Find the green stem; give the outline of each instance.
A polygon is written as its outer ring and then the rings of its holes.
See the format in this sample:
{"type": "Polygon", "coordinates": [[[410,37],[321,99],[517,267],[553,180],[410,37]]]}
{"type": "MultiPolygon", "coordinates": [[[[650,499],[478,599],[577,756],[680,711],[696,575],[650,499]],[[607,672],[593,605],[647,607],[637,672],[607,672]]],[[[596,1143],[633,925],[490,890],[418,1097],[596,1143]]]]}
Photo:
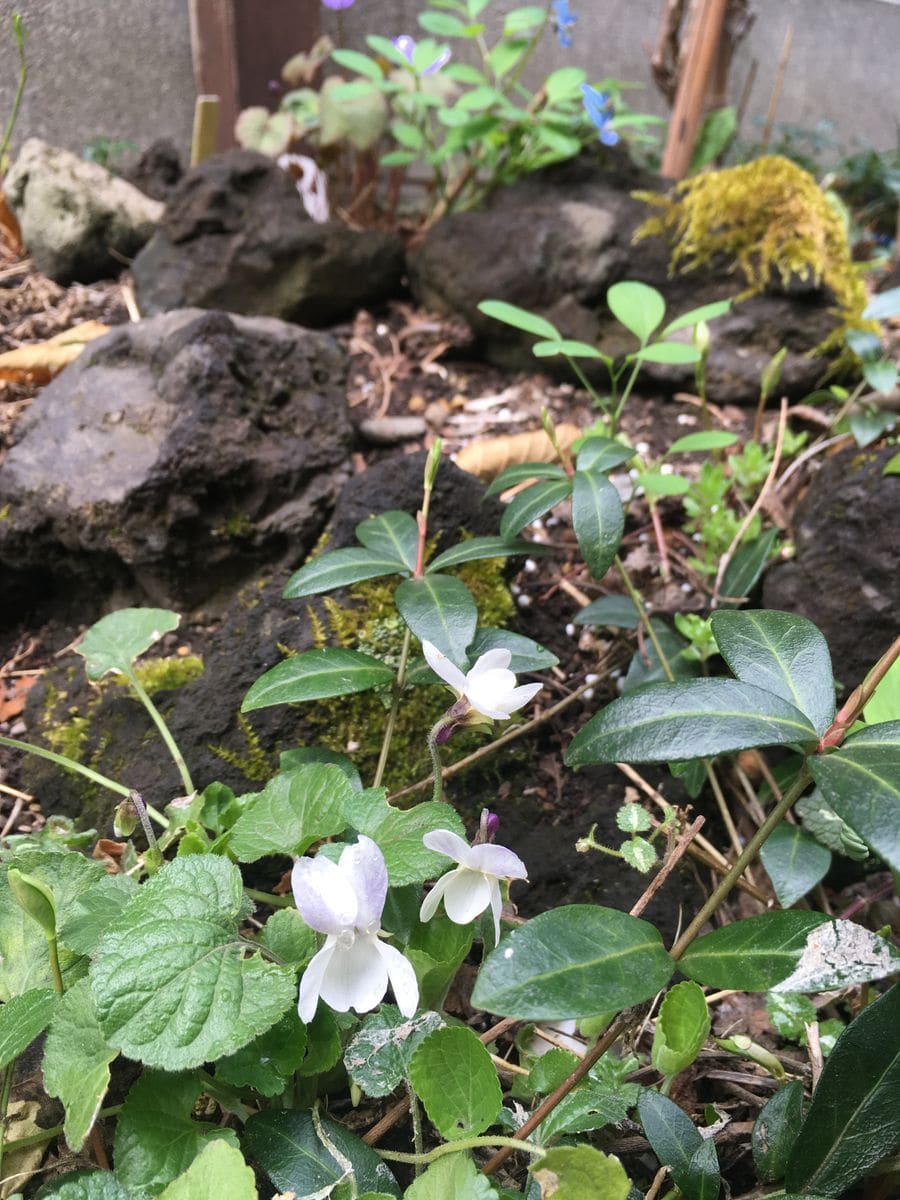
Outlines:
{"type": "Polygon", "coordinates": [[[2,1178],[2,1162],[5,1149],[11,1148],[5,1145],[6,1117],[17,1060],[15,1057],[8,1065],[3,1076],[2,1092],[0,1092],[0,1178],[2,1178]]]}
{"type": "MultiPolygon", "coordinates": [[[[590,394],[594,407],[599,408],[605,415],[610,416],[607,407],[603,399],[592,385],[583,371],[574,359],[567,355],[563,355],[567,363],[581,383],[583,388],[590,394]]],[[[611,433],[615,433],[614,424],[614,418],[611,418],[613,427],[611,433]]]]}
{"type": "Polygon", "coordinates": [[[427,1165],[448,1154],[485,1147],[506,1147],[513,1150],[518,1150],[541,1158],[546,1152],[543,1148],[525,1140],[509,1137],[487,1135],[462,1139],[449,1143],[445,1143],[428,1152],[421,1154],[413,1154],[375,1149],[382,1159],[405,1163],[427,1165]]]}
{"type": "Polygon", "coordinates": [[[20,740],[0,736],[0,744],[49,760],[64,768],[81,774],[99,785],[124,797],[130,797],[132,790],[67,757],[20,740]]]}
{"type": "Polygon", "coordinates": [[[186,795],[192,795],[195,790],[189,771],[180,751],[162,717],[133,670],[127,673],[127,677],[133,690],[150,715],[173,759],[179,772],[186,795]]]}
{"type": "Polygon", "coordinates": [[[805,762],[796,778],[764,822],[748,842],[740,855],[670,951],[671,956],[677,960],[699,934],[702,928],[730,891],[771,833],[809,784],[811,776],[808,766],[805,762]]]}
{"type": "Polygon", "coordinates": [[[404,635],[397,674],[394,681],[392,703],[385,729],[384,736],[373,782],[373,788],[379,788],[382,783],[388,759],[392,739],[398,714],[401,695],[404,688],[411,641],[411,629],[407,626],[404,635]]]}
{"type": "Polygon", "coordinates": [[[247,887],[243,887],[244,894],[251,899],[260,903],[268,904],[275,907],[284,908],[293,906],[293,899],[288,896],[280,896],[247,887]]]}
{"type": "Polygon", "coordinates": [[[65,990],[60,967],[58,951],[57,939],[55,935],[47,938],[50,967],[54,990],[60,995],[64,994],[65,990]]]}
{"type": "Polygon", "coordinates": [[[636,359],[632,370],[612,418],[612,434],[614,437],[618,423],[631,392],[641,367],[641,359],[636,359]]]}
{"type": "Polygon", "coordinates": [[[438,734],[445,725],[445,718],[441,717],[432,728],[428,736],[427,743],[433,766],[433,789],[432,800],[439,803],[442,799],[443,779],[443,771],[440,754],[436,740],[438,734]]]}
{"type": "Polygon", "coordinates": [[[0,174],[5,173],[8,150],[24,92],[27,76],[27,63],[25,55],[25,47],[24,30],[21,19],[21,14],[15,12],[12,17],[13,31],[18,50],[20,68],[18,83],[11,110],[0,145],[0,174]]]}

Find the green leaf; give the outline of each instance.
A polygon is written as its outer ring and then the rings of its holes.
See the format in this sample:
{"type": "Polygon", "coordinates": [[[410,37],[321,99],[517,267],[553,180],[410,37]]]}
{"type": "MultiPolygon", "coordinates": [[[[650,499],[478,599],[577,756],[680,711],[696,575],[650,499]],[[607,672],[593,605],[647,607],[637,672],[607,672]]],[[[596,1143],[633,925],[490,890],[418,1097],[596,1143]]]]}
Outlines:
{"type": "Polygon", "coordinates": [[[472,1004],[495,1014],[529,1020],[580,1018],[635,1005],[665,987],[675,968],[663,946],[660,933],[650,924],[620,911],[591,905],[572,905],[545,912],[505,937],[484,962],[473,993],[472,1004]]]}
{"type": "Polygon", "coordinates": [[[721,654],[738,679],[781,697],[807,716],[820,736],[832,722],[835,710],[834,689],[830,655],[825,638],[811,621],[792,613],[764,610],[748,611],[717,611],[712,614],[711,625],[721,654]]]}
{"type": "Polygon", "coordinates": [[[403,568],[404,572],[414,572],[416,565],[419,535],[417,523],[411,515],[402,511],[389,511],[369,518],[357,525],[355,532],[360,543],[369,550],[395,560],[403,568]]]}
{"type": "Polygon", "coordinates": [[[823,879],[831,864],[831,852],[817,841],[801,827],[782,821],[772,832],[760,851],[762,863],[770,878],[777,897],[783,908],[788,908],[804,896],[823,879]]]}
{"type": "Polygon", "coordinates": [[[466,585],[455,577],[429,574],[421,578],[404,580],[395,591],[395,603],[401,616],[414,635],[421,641],[427,640],[459,667],[466,659],[466,650],[474,635],[478,618],[477,607],[466,585]]]}
{"type": "Polygon", "coordinates": [[[896,364],[886,359],[882,358],[871,362],[864,362],[862,367],[864,378],[871,388],[883,395],[890,396],[895,388],[898,380],[898,368],[896,364]]]}
{"type": "Polygon", "coordinates": [[[293,599],[316,595],[341,587],[383,576],[407,572],[406,567],[399,564],[396,555],[386,554],[383,548],[364,547],[343,548],[323,553],[303,566],[290,577],[283,593],[284,598],[293,599]]]}
{"type": "Polygon", "coordinates": [[[721,1188],[714,1144],[711,1140],[705,1143],[699,1131],[680,1107],[667,1098],[646,1089],[641,1095],[638,1105],[638,1113],[646,1135],[661,1164],[670,1166],[672,1180],[690,1200],[715,1200],[721,1188]]]}
{"type": "Polygon", "coordinates": [[[405,953],[415,969],[420,989],[420,1006],[438,1009],[442,1006],[448,990],[471,947],[473,939],[473,929],[471,925],[461,926],[451,921],[441,912],[427,922],[417,922],[411,931],[405,953]]]}
{"type": "Polygon", "coordinates": [[[883,469],[882,474],[885,476],[900,475],[900,453],[897,453],[887,462],[883,469]]]}
{"type": "Polygon", "coordinates": [[[417,19],[420,26],[428,32],[440,37],[466,37],[466,24],[458,18],[449,14],[427,11],[418,15],[417,19]]]}
{"type": "Polygon", "coordinates": [[[867,407],[852,411],[847,418],[847,423],[859,447],[864,448],[877,440],[896,423],[896,415],[890,412],[867,407]]]}
{"type": "Polygon", "coordinates": [[[217,1079],[239,1088],[251,1087],[262,1095],[269,1097],[280,1095],[305,1058],[307,1043],[307,1028],[299,1019],[296,1010],[292,1009],[270,1029],[236,1052],[219,1060],[216,1064],[215,1073],[217,1079]]]}
{"type": "Polygon", "coordinates": [[[573,739],[564,757],[567,765],[577,767],[596,762],[650,762],[713,756],[742,749],[814,740],[817,733],[804,716],[790,704],[763,689],[730,679],[697,679],[677,682],[648,684],[616,700],[590,720],[573,739]]]}
{"type": "Polygon", "coordinates": [[[522,39],[506,40],[497,43],[488,56],[488,64],[498,78],[502,78],[519,63],[531,44],[530,40],[522,39]]]}
{"type": "Polygon", "coordinates": [[[619,547],[624,527],[624,512],[617,490],[596,466],[589,471],[579,469],[575,473],[572,486],[572,520],[579,547],[591,574],[597,580],[601,580],[612,564],[619,547]]]}
{"type": "Polygon", "coordinates": [[[126,1191],[110,1171],[74,1171],[41,1188],[38,1194],[39,1200],[136,1200],[131,1192],[126,1191]]]}
{"type": "Polygon", "coordinates": [[[28,917],[35,922],[48,940],[56,938],[57,914],[52,891],[49,886],[40,880],[21,871],[12,865],[7,872],[7,884],[14,900],[28,917]]]}
{"type": "Polygon", "coordinates": [[[799,1133],[803,1117],[803,1085],[801,1080],[794,1080],[784,1086],[769,1099],[760,1112],[754,1124],[751,1136],[751,1145],[754,1162],[761,1180],[766,1183],[776,1183],[784,1178],[790,1154],[799,1133]]]}
{"type": "Polygon", "coordinates": [[[377,1153],[339,1123],[325,1116],[318,1117],[321,1131],[328,1144],[323,1143],[317,1132],[313,1115],[306,1111],[270,1109],[251,1116],[245,1125],[244,1144],[246,1151],[263,1169],[275,1187],[282,1191],[294,1191],[298,1197],[325,1196],[338,1184],[353,1179],[358,1193],[369,1191],[399,1198],[402,1193],[394,1178],[377,1153]]]}
{"type": "Polygon", "coordinates": [[[369,1097],[377,1098],[389,1095],[408,1077],[410,1061],[414,1052],[430,1033],[444,1024],[443,1019],[438,1012],[425,1012],[413,1018],[405,1018],[394,1005],[384,1003],[378,1011],[365,1017],[344,1053],[344,1064],[351,1079],[369,1097]]]}
{"type": "Polygon", "coordinates": [[[850,921],[837,919],[810,931],[804,948],[791,975],[779,982],[773,991],[790,993],[817,992],[839,989],[896,975],[900,970],[900,952],[886,939],[850,921]]]}
{"type": "Polygon", "coordinates": [[[860,1012],[839,1038],[824,1067],[809,1110],[791,1154],[786,1175],[789,1189],[818,1191],[831,1196],[841,1195],[886,1155],[895,1153],[900,1142],[900,986],[896,986],[860,1012]]]}
{"type": "Polygon", "coordinates": [[[159,1200],[257,1200],[258,1195],[253,1172],[237,1148],[222,1140],[217,1140],[208,1144],[194,1160],[186,1172],[171,1183],[159,1196],[159,1200]]]}
{"type": "Polygon", "coordinates": [[[582,441],[577,454],[577,466],[580,471],[596,471],[606,473],[634,458],[634,449],[618,441],[604,436],[595,435],[586,437],[582,441]]]}
{"type": "Polygon", "coordinates": [[[92,954],[101,936],[120,913],[138,889],[138,883],[133,877],[121,875],[104,875],[76,899],[62,923],[58,935],[60,944],[80,955],[92,954]]]}
{"type": "Polygon", "coordinates": [[[424,1174],[414,1181],[404,1194],[404,1200],[496,1200],[497,1194],[488,1179],[480,1173],[472,1160],[462,1152],[447,1155],[430,1165],[424,1174]]]}
{"type": "Polygon", "coordinates": [[[812,757],[809,761],[810,770],[828,805],[894,870],[900,870],[900,720],[870,726],[848,737],[840,749],[832,754],[812,757]]]}
{"type": "Polygon", "coordinates": [[[709,111],[703,119],[692,153],[690,167],[691,175],[712,163],[719,155],[723,154],[736,134],[738,125],[736,108],[732,104],[709,111]]]}
{"type": "Polygon", "coordinates": [[[704,993],[695,982],[688,980],[676,985],[668,991],[661,1005],[655,1029],[651,1053],[652,1065],[663,1075],[672,1076],[685,1069],[695,1061],[710,1031],[710,1018],[704,993]]]}
{"type": "Polygon", "coordinates": [[[624,860],[633,868],[643,874],[649,872],[658,861],[658,857],[655,847],[647,839],[640,837],[634,837],[622,843],[620,852],[624,860]]]}
{"type": "Polygon", "coordinates": [[[438,1028],[430,1033],[412,1055],[409,1071],[412,1085],[424,1106],[429,1118],[448,1142],[478,1135],[494,1122],[501,1107],[502,1097],[499,1081],[488,1051],[473,1031],[465,1026],[438,1028]]]}
{"type": "Polygon", "coordinates": [[[175,859],[143,885],[100,943],[91,972],[92,990],[101,1028],[108,1041],[132,1059],[169,1070],[182,1070],[234,1052],[273,1025],[294,1001],[294,972],[290,968],[266,962],[257,954],[245,958],[246,948],[238,936],[238,923],[243,914],[242,876],[233,864],[218,856],[196,855],[175,859]]]}
{"type": "Polygon", "coordinates": [[[339,767],[348,779],[354,791],[363,791],[363,785],[359,772],[351,760],[344,754],[338,753],[321,746],[305,746],[282,751],[279,757],[279,768],[283,773],[287,773],[298,767],[316,763],[333,765],[339,767]]]}
{"type": "Polygon", "coordinates": [[[607,304],[616,319],[638,338],[641,343],[645,343],[660,324],[665,314],[665,301],[661,294],[653,287],[636,281],[623,281],[610,286],[606,296],[607,304]]]}
{"type": "Polygon", "coordinates": [[[500,523],[501,536],[505,539],[512,539],[526,526],[551,509],[569,495],[572,489],[572,481],[568,477],[561,479],[550,479],[539,482],[518,493],[506,507],[500,523]]]}
{"type": "Polygon", "coordinates": [[[198,1075],[186,1074],[178,1075],[160,1071],[146,1071],[132,1085],[117,1119],[114,1152],[117,1176],[134,1200],[147,1200],[158,1195],[161,1189],[188,1168],[202,1150],[213,1140],[223,1139],[235,1147],[238,1143],[234,1132],[209,1123],[192,1121],[191,1112],[202,1091],[202,1081],[198,1075]]]}
{"type": "Polygon", "coordinates": [[[795,968],[806,945],[807,934],[829,920],[824,914],[809,911],[787,910],[768,912],[721,927],[699,938],[687,948],[678,965],[684,974],[704,985],[752,992],[768,990],[788,977],[795,968]]]}
{"type": "Polygon", "coordinates": [[[58,999],[55,992],[47,988],[34,988],[21,995],[13,997],[0,1007],[0,1070],[4,1069],[43,1032],[50,1020],[58,999]]]}
{"type": "Polygon", "coordinates": [[[111,671],[127,674],[136,658],[142,654],[165,634],[177,628],[180,620],[179,615],[169,610],[150,608],[126,608],[103,617],[87,631],[75,650],[85,658],[88,677],[94,680],[111,671]]]}
{"type": "MultiPolygon", "coordinates": [[[[656,640],[675,680],[687,679],[698,676],[702,673],[701,663],[688,642],[658,618],[650,618],[656,633],[656,640]]],[[[646,684],[665,681],[667,675],[653,642],[645,638],[643,648],[635,651],[622,685],[622,694],[627,695],[646,684]]]]}
{"type": "Polygon", "coordinates": [[[550,669],[559,662],[557,657],[533,640],[510,630],[482,627],[477,633],[469,648],[469,659],[474,660],[491,649],[501,648],[510,650],[512,656],[508,667],[516,674],[550,669]]]}
{"type": "Polygon", "coordinates": [[[512,9],[506,16],[502,36],[507,37],[521,33],[526,33],[541,25],[546,18],[546,11],[543,7],[535,5],[512,9]]]}
{"type": "Polygon", "coordinates": [[[315,934],[306,924],[295,909],[278,909],[269,917],[259,935],[259,941],[283,962],[298,970],[306,965],[317,951],[317,940],[315,934]]]}
{"type": "Polygon", "coordinates": [[[422,840],[425,833],[445,828],[465,838],[465,829],[459,816],[450,805],[438,802],[423,802],[408,810],[400,810],[387,803],[383,789],[370,789],[354,796],[353,802],[347,808],[348,821],[352,827],[376,841],[383,853],[391,887],[400,887],[438,877],[447,867],[446,857],[426,848],[422,840]]]}
{"type": "Polygon", "coordinates": [[[773,528],[765,531],[760,537],[748,542],[741,544],[725,571],[721,587],[722,603],[727,604],[729,598],[739,598],[749,595],[761,576],[776,546],[778,538],[778,530],[773,528]]]}
{"type": "MultiPolygon", "coordinates": [[[[587,1132],[603,1128],[607,1125],[624,1121],[637,1102],[642,1089],[638,1084],[623,1084],[616,1088],[589,1078],[587,1082],[576,1087],[561,1101],[541,1124],[537,1133],[543,1143],[562,1133],[587,1132]]],[[[575,1066],[574,1056],[568,1055],[572,1062],[565,1075],[575,1066]]],[[[540,1061],[549,1058],[547,1053],[540,1061]]]]}
{"type": "Polygon", "coordinates": [[[601,597],[580,610],[573,619],[575,624],[634,629],[640,624],[640,617],[632,600],[626,596],[610,595],[601,597]]]}
{"type": "Polygon", "coordinates": [[[878,294],[867,305],[862,314],[863,319],[883,321],[900,314],[900,287],[894,287],[878,294]]]}
{"type": "Polygon", "coordinates": [[[734,444],[738,441],[737,435],[723,431],[710,430],[708,431],[701,431],[678,438],[668,449],[667,454],[699,452],[725,448],[734,444]]]}
{"type": "MultiPolygon", "coordinates": [[[[517,555],[543,555],[549,552],[548,548],[541,545],[523,540],[506,540],[497,536],[487,536],[468,539],[440,554],[426,567],[426,573],[436,572],[467,562],[495,558],[505,558],[517,555]]],[[[490,495],[490,490],[485,495],[490,495]]]]}
{"type": "Polygon", "coordinates": [[[117,1055],[117,1051],[108,1045],[100,1029],[91,996],[89,980],[85,977],[69,988],[61,998],[52,1018],[46,1042],[42,1070],[47,1094],[61,1100],[65,1111],[64,1135],[69,1149],[79,1151],[96,1118],[110,1082],[109,1065],[117,1055]]]}
{"type": "Polygon", "coordinates": [[[879,683],[874,694],[865,706],[863,717],[868,726],[900,720],[900,659],[896,659],[879,683]]]}
{"type": "Polygon", "coordinates": [[[302,855],[315,841],[338,834],[346,827],[345,806],[355,793],[350,782],[338,765],[311,764],[274,776],[246,806],[232,828],[226,845],[240,862],[253,862],[266,855],[302,855]]]}
{"type": "Polygon", "coordinates": [[[532,346],[532,353],[539,358],[555,357],[560,355],[577,359],[581,358],[610,361],[609,357],[590,344],[570,339],[541,340],[532,346]]]}
{"type": "Polygon", "coordinates": [[[651,471],[638,475],[636,484],[644,488],[645,492],[652,494],[669,496],[684,495],[690,490],[691,484],[685,477],[675,474],[664,474],[660,472],[651,471]]]}
{"type": "Polygon", "coordinates": [[[378,35],[367,35],[365,40],[368,45],[376,53],[402,69],[408,70],[409,64],[406,58],[394,45],[391,39],[378,35]]]}
{"type": "Polygon", "coordinates": [[[368,654],[346,649],[327,648],[307,651],[287,658],[268,671],[251,686],[243,702],[241,712],[247,712],[273,705],[329,698],[364,691],[376,686],[392,683],[394,676],[393,668],[368,654]]]}
{"type": "Polygon", "coordinates": [[[627,1200],[631,1189],[630,1182],[619,1159],[587,1145],[557,1147],[547,1152],[531,1172],[540,1185],[542,1196],[564,1200],[627,1200]]]}
{"type": "Polygon", "coordinates": [[[666,364],[692,364],[700,361],[701,355],[699,348],[689,343],[659,341],[641,348],[632,356],[633,360],[666,364]]]}
{"type": "Polygon", "coordinates": [[[307,1027],[307,1038],[306,1053],[297,1074],[302,1077],[312,1077],[330,1071],[340,1060],[342,1049],[341,1032],[334,1014],[327,1006],[319,1005],[316,1015],[307,1027]]]}
{"type": "Polygon", "coordinates": [[[686,312],[666,325],[661,332],[661,337],[665,338],[680,329],[694,326],[702,321],[709,321],[726,314],[731,309],[732,300],[723,300],[709,303],[686,312]]]}
{"type": "MultiPolygon", "coordinates": [[[[497,476],[486,490],[484,494],[485,498],[498,494],[519,483],[546,478],[561,479],[567,477],[564,469],[557,463],[524,462],[508,467],[497,476]]],[[[461,543],[461,546],[471,545],[471,541],[492,539],[471,539],[470,542],[461,543]]]]}
{"type": "Polygon", "coordinates": [[[548,102],[552,105],[562,100],[575,100],[580,98],[580,88],[587,78],[585,71],[579,67],[563,67],[552,72],[544,81],[544,90],[547,96],[548,102]]]}
{"type": "Polygon", "coordinates": [[[544,339],[561,340],[562,334],[546,319],[519,307],[500,300],[484,300],[478,304],[478,310],[485,315],[518,329],[544,339]]]}
{"type": "Polygon", "coordinates": [[[649,831],[652,827],[652,822],[650,816],[640,803],[630,802],[623,805],[616,814],[616,824],[619,829],[630,834],[649,831]]]}
{"type": "Polygon", "coordinates": [[[356,51],[338,48],[332,51],[331,56],[333,61],[342,66],[377,83],[381,83],[385,77],[378,63],[366,55],[356,51]]]}

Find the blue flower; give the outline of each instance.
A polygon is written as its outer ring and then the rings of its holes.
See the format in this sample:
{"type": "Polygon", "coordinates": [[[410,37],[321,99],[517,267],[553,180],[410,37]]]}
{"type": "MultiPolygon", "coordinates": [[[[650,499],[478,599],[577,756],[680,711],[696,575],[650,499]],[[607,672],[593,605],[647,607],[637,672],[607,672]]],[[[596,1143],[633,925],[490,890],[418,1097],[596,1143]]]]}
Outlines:
{"type": "Polygon", "coordinates": [[[568,49],[572,44],[571,30],[577,20],[577,16],[569,9],[568,0],[553,0],[553,6],[555,17],[554,21],[557,35],[560,46],[568,49]]]}
{"type": "MultiPolygon", "coordinates": [[[[412,66],[417,43],[411,36],[404,34],[392,39],[392,43],[408,62],[412,66]]],[[[436,73],[449,62],[451,55],[450,47],[443,47],[435,60],[422,71],[423,75],[428,76],[436,73]]]]}
{"type": "Polygon", "coordinates": [[[619,142],[619,135],[609,125],[615,115],[608,94],[586,84],[581,84],[584,106],[588,116],[598,131],[599,139],[604,145],[613,146],[619,142]]]}

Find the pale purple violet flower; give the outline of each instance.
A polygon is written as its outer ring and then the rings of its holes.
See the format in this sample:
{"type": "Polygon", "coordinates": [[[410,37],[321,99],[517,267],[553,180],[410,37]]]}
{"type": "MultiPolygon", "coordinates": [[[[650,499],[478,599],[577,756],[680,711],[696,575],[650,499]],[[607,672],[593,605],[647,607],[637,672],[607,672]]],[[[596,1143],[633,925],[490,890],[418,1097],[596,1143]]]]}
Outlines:
{"type": "Polygon", "coordinates": [[[609,126],[614,114],[609,95],[585,83],[581,85],[584,106],[588,116],[598,130],[599,139],[604,145],[613,146],[619,142],[619,134],[609,126]]]}
{"type": "Polygon", "coordinates": [[[352,1008],[360,1014],[372,1010],[382,1001],[390,982],[398,1008],[405,1017],[412,1017],[418,1005],[418,985],[412,965],[398,950],[379,940],[379,928],[389,883],[383,854],[374,840],[362,835],[356,844],[345,847],[337,864],[322,856],[297,859],[292,869],[292,889],[299,914],[310,928],[326,935],[325,943],[307,966],[300,981],[298,1011],[301,1020],[308,1024],[313,1019],[320,998],[336,1011],[345,1012],[352,1008]]]}
{"type": "MultiPolygon", "coordinates": [[[[392,44],[401,54],[412,67],[413,58],[417,45],[416,41],[410,36],[405,34],[392,39],[392,44]]],[[[445,47],[438,56],[422,73],[427,76],[436,73],[449,62],[451,55],[450,47],[445,47]]]]}
{"type": "Polygon", "coordinates": [[[490,906],[494,921],[496,941],[500,939],[500,919],[502,908],[500,880],[527,879],[527,870],[520,858],[507,848],[490,844],[470,845],[450,830],[437,830],[425,834],[422,839],[427,848],[453,859],[459,866],[440,878],[425,899],[420,909],[420,920],[426,922],[433,916],[442,900],[448,917],[455,923],[466,926],[490,906]]]}

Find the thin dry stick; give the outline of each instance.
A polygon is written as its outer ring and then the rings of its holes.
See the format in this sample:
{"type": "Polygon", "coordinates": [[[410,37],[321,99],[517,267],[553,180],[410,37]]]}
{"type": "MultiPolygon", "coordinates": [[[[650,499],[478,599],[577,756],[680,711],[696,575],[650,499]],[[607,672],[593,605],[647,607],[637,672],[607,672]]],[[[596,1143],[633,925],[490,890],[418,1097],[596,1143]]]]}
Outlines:
{"type": "Polygon", "coordinates": [[[772,465],[760,491],[755,501],[734,536],[731,543],[720,561],[710,606],[713,610],[717,607],[722,583],[727,568],[742,539],[771,487],[777,474],[782,452],[787,416],[787,398],[782,398],[780,409],[776,443],[772,465]]]}
{"type": "Polygon", "coordinates": [[[766,122],[761,135],[761,148],[764,153],[768,147],[774,125],[775,116],[780,98],[793,38],[794,26],[790,22],[786,31],[773,85],[766,117],[766,122]]]}
{"type": "MultiPolygon", "coordinates": [[[[743,848],[743,844],[739,835],[724,794],[711,762],[704,758],[703,763],[708,781],[713,792],[720,815],[729,837],[733,849],[736,855],[740,854],[743,848]]],[[[751,884],[755,882],[749,870],[745,874],[751,884]]]]}
{"type": "Polygon", "coordinates": [[[645,1200],[656,1200],[669,1173],[669,1166],[663,1166],[657,1172],[652,1182],[651,1186],[645,1195],[645,1200]]]}
{"type": "Polygon", "coordinates": [[[679,861],[687,851],[690,844],[698,834],[705,821],[704,816],[699,816],[692,824],[685,829],[675,842],[669,855],[640,898],[631,910],[631,916],[638,916],[642,913],[658,890],[662,887],[679,861]]]}
{"type": "Polygon", "coordinates": [[[0,839],[5,838],[12,828],[13,828],[21,813],[24,803],[21,798],[16,799],[10,814],[4,824],[2,831],[0,831],[0,839]]]}

